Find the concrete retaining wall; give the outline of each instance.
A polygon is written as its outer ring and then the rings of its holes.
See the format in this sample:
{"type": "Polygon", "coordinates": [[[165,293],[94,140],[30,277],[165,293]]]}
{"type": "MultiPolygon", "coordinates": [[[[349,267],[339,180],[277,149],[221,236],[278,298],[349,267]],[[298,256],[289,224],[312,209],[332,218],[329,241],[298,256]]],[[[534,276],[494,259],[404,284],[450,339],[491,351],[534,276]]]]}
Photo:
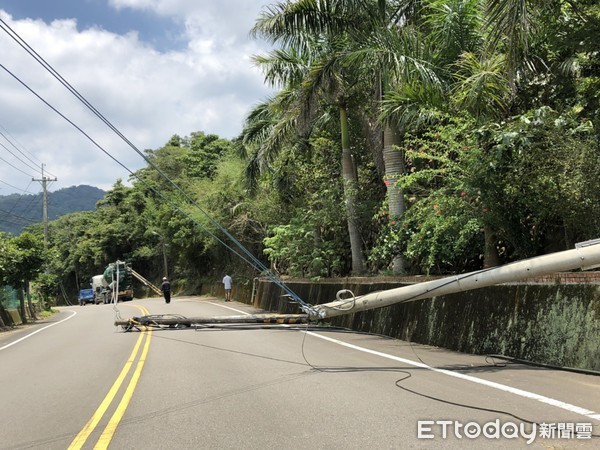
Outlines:
{"type": "Polygon", "coordinates": [[[19,325],[23,324],[21,316],[18,310],[16,309],[7,309],[6,311],[8,314],[10,318],[12,323],[9,324],[11,325],[19,325]]]}
{"type": "MultiPolygon", "coordinates": [[[[577,274],[559,274],[549,277],[528,280],[522,283],[505,284],[357,313],[330,319],[330,324],[367,332],[381,334],[405,340],[476,354],[499,354],[546,364],[600,371],[600,273],[594,272],[577,274]]],[[[413,283],[418,280],[404,278],[392,280],[358,279],[328,280],[316,282],[295,280],[286,282],[287,286],[310,304],[319,304],[333,301],[339,289],[350,289],[357,295],[394,288],[413,283]]],[[[264,310],[282,313],[299,313],[299,308],[284,297],[280,288],[267,280],[260,280],[252,303],[252,285],[238,286],[233,299],[249,303],[264,310]]],[[[212,294],[222,296],[215,285],[212,294]]]]}

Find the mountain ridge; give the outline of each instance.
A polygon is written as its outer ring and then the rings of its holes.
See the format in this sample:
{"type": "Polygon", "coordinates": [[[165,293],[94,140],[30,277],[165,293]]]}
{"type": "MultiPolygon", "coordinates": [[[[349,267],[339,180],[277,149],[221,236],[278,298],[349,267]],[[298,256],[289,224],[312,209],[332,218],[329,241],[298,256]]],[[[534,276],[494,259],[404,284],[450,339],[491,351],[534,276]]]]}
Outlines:
{"type": "MultiPolygon", "coordinates": [[[[26,227],[43,221],[43,194],[40,192],[36,194],[18,194],[0,195],[0,231],[6,232],[16,236],[26,227]]],[[[52,192],[48,192],[48,219],[53,220],[64,215],[76,212],[95,210],[97,202],[105,196],[106,192],[96,187],[87,185],[79,185],[65,188],[52,192]]]]}

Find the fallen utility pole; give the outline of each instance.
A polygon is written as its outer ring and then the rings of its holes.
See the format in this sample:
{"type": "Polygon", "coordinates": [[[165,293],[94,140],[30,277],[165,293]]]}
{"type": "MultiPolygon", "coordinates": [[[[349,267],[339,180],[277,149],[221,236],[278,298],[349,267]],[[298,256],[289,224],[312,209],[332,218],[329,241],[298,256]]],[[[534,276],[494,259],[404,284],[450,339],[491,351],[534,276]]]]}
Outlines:
{"type": "Polygon", "coordinates": [[[503,283],[518,281],[526,278],[577,269],[584,270],[598,266],[600,262],[600,240],[593,240],[578,244],[575,249],[559,252],[515,262],[498,267],[476,271],[464,274],[368,294],[356,297],[351,291],[343,290],[338,292],[337,300],[329,303],[314,306],[314,311],[307,312],[311,320],[318,320],[402,303],[471,290],[503,283]],[[347,294],[346,298],[340,297],[347,294]]]}
{"type": "Polygon", "coordinates": [[[176,326],[189,327],[197,325],[214,324],[296,324],[307,323],[308,319],[308,314],[257,314],[253,315],[222,316],[189,318],[185,317],[168,315],[164,316],[157,315],[151,316],[134,317],[126,320],[119,320],[115,321],[115,326],[122,326],[128,329],[139,326],[150,327],[155,326],[159,327],[164,326],[176,326]]]}
{"type": "Polygon", "coordinates": [[[138,326],[187,326],[209,324],[251,323],[256,324],[292,324],[305,323],[382,307],[481,288],[498,284],[517,281],[532,277],[577,269],[585,270],[600,266],[600,239],[577,244],[575,249],[555,253],[519,261],[502,266],[468,273],[383,291],[357,296],[348,290],[340,290],[335,301],[305,308],[305,314],[263,314],[236,316],[225,316],[190,318],[172,315],[135,317],[127,320],[116,320],[115,325],[124,327],[126,331],[138,326]]]}

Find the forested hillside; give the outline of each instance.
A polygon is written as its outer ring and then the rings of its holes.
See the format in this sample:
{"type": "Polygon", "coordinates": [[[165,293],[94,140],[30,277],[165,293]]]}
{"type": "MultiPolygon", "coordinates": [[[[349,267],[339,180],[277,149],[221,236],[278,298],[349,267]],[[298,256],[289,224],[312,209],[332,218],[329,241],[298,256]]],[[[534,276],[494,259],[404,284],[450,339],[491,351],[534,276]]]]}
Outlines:
{"type": "Polygon", "coordinates": [[[184,137],[174,135],[163,147],[146,151],[148,165],[134,174],[130,188],[118,181],[93,211],[67,215],[51,222],[49,270],[56,278],[71,287],[116,259],[125,259],[148,278],[160,275],[165,256],[175,287],[193,291],[205,280],[220,280],[225,268],[236,277],[252,278],[269,269],[277,275],[299,277],[460,273],[572,247],[576,242],[600,237],[600,6],[596,0],[502,0],[360,1],[327,0],[277,3],[256,20],[253,36],[271,42],[274,50],[253,58],[276,93],[251,110],[237,140],[228,140],[201,130],[184,137]]]}
{"type": "MultiPolygon", "coordinates": [[[[42,222],[43,214],[43,196],[41,192],[36,194],[13,194],[4,196],[0,195],[0,230],[17,236],[26,226],[42,222]]],[[[94,210],[97,201],[104,197],[105,191],[92,186],[81,185],[62,189],[48,193],[48,219],[52,220],[67,214],[80,211],[94,210]]]]}

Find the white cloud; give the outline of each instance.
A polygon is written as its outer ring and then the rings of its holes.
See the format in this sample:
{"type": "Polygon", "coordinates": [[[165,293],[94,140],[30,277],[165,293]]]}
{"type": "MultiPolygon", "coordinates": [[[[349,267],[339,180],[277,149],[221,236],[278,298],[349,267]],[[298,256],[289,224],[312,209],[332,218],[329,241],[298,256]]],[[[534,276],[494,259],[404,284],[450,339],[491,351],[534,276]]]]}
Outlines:
{"type": "MultiPolygon", "coordinates": [[[[223,0],[219,2],[120,0],[110,0],[114,7],[144,9],[179,20],[189,44],[184,49],[160,52],[141,40],[135,32],[117,35],[96,27],[81,30],[74,19],[58,20],[48,23],[38,20],[16,20],[0,10],[0,17],[128,138],[141,150],[161,147],[173,134],[186,135],[194,131],[203,131],[231,138],[240,132],[244,116],[252,105],[264,99],[270,91],[263,84],[263,77],[250,62],[251,55],[261,51],[261,43],[248,39],[248,32],[261,8],[262,1],[223,0]]],[[[44,105],[7,73],[0,68],[0,130],[4,129],[52,173],[58,177],[53,189],[86,183],[108,189],[118,177],[127,179],[128,173],[112,161],[70,125],[44,105]]],[[[134,171],[146,164],[135,153],[70,94],[5,33],[0,33],[0,50],[4,66],[80,127],[105,149],[134,171]]],[[[0,145],[0,156],[11,163],[0,160],[0,180],[23,189],[31,178],[15,170],[12,163],[29,173],[33,171],[19,163],[0,145]]],[[[14,190],[0,183],[0,194],[5,195],[14,190]]],[[[10,146],[0,135],[0,143],[10,146]]]]}

